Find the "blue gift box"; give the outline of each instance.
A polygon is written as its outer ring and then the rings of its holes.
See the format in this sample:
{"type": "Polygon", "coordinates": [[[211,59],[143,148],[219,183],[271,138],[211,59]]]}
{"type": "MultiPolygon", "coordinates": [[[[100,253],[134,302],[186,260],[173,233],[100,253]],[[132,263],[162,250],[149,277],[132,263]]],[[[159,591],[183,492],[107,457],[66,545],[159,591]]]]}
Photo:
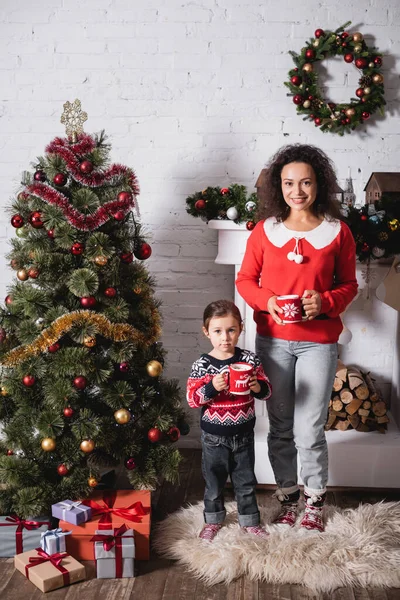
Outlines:
{"type": "Polygon", "coordinates": [[[0,516],[0,557],[11,557],[20,553],[35,549],[40,543],[41,533],[47,531],[50,526],[49,517],[38,517],[31,519],[20,519],[17,515],[13,514],[8,516],[0,516]]]}
{"type": "Polygon", "coordinates": [[[78,501],[65,500],[52,505],[52,516],[72,524],[77,525],[90,520],[92,516],[92,509],[78,501]]]}

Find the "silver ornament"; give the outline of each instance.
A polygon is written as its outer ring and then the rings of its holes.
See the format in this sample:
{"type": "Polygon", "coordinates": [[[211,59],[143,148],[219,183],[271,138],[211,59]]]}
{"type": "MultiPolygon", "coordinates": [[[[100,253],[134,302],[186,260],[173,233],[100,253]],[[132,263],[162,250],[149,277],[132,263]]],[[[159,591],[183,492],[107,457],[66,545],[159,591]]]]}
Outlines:
{"type": "Polygon", "coordinates": [[[233,220],[237,219],[238,215],[238,211],[237,211],[236,207],[230,207],[226,212],[226,217],[227,215],[228,219],[233,220]]]}
{"type": "Polygon", "coordinates": [[[35,323],[38,327],[42,327],[44,322],[44,318],[40,317],[41,318],[36,319],[35,323]]]}
{"type": "Polygon", "coordinates": [[[256,203],[253,201],[248,201],[245,205],[245,209],[249,212],[253,211],[256,207],[256,203]]]}

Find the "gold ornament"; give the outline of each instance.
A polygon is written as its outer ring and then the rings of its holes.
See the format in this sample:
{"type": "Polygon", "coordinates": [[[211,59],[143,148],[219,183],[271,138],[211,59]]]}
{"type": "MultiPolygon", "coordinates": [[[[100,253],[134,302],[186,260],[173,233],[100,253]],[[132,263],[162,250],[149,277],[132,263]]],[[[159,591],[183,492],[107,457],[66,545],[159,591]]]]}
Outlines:
{"type": "Polygon", "coordinates": [[[308,108],[310,107],[311,103],[309,100],[305,100],[303,104],[303,107],[307,109],[308,108]]]}
{"type": "Polygon", "coordinates": [[[350,108],[345,111],[346,116],[348,116],[350,118],[354,116],[355,114],[355,110],[352,108],[350,108]]]}
{"type": "Polygon", "coordinates": [[[93,477],[89,477],[88,480],[88,485],[93,488],[97,486],[98,484],[97,480],[93,477]]]}
{"type": "Polygon", "coordinates": [[[22,281],[26,281],[29,277],[28,273],[25,269],[21,269],[17,271],[17,278],[22,281]]]}
{"type": "Polygon", "coordinates": [[[125,424],[129,422],[131,418],[131,414],[130,413],[127,409],[121,408],[114,412],[114,417],[115,419],[118,424],[125,424]]]}
{"type": "Polygon", "coordinates": [[[141,289],[139,286],[135,286],[137,287],[133,288],[133,292],[138,295],[140,294],[142,290],[141,289]]]}
{"type": "Polygon", "coordinates": [[[87,347],[91,348],[95,346],[96,346],[96,338],[95,336],[85,335],[84,337],[83,344],[87,347]]]}
{"type": "Polygon", "coordinates": [[[48,437],[50,438],[44,438],[41,442],[41,446],[43,450],[47,452],[52,451],[56,448],[56,444],[55,439],[48,437]]]}
{"type": "Polygon", "coordinates": [[[356,43],[362,42],[363,40],[363,35],[359,32],[355,32],[353,35],[353,41],[356,43]]]}
{"type": "Polygon", "coordinates": [[[360,44],[356,44],[354,47],[354,52],[358,54],[359,53],[362,51],[362,45],[360,44]]]}
{"type": "Polygon", "coordinates": [[[367,65],[371,68],[373,68],[375,66],[373,62],[371,62],[367,65]]]}
{"type": "Polygon", "coordinates": [[[369,87],[365,87],[364,90],[364,94],[367,95],[371,93],[371,88],[369,87]]]}
{"type": "Polygon", "coordinates": [[[77,134],[83,133],[83,124],[88,118],[87,113],[81,110],[81,102],[76,98],[72,105],[68,100],[63,106],[64,110],[62,114],[60,122],[65,125],[66,132],[67,136],[71,137],[73,142],[77,142],[77,134]]]}
{"type": "Polygon", "coordinates": [[[99,255],[94,258],[94,262],[99,266],[103,266],[107,264],[108,260],[107,257],[103,256],[104,255],[99,255]]]}
{"type": "Polygon", "coordinates": [[[163,368],[160,362],[155,360],[151,360],[153,361],[148,362],[146,366],[147,373],[152,377],[159,377],[162,372],[163,368]]]}
{"type": "Polygon", "coordinates": [[[377,84],[382,84],[384,80],[383,76],[381,74],[377,73],[378,74],[373,75],[373,82],[377,84]]]}
{"type": "Polygon", "coordinates": [[[303,70],[309,73],[313,71],[313,65],[310,63],[305,63],[302,69],[303,70]]]}
{"type": "Polygon", "coordinates": [[[84,452],[86,453],[90,453],[94,450],[95,444],[93,440],[83,440],[80,445],[80,449],[84,452]]]}
{"type": "Polygon", "coordinates": [[[314,40],[313,45],[314,47],[318,47],[320,43],[320,41],[321,40],[318,39],[314,40]]]}
{"type": "Polygon", "coordinates": [[[0,389],[0,395],[4,397],[8,395],[8,391],[7,390],[3,385],[0,389]]]}
{"type": "Polygon", "coordinates": [[[390,231],[395,231],[399,229],[400,225],[400,223],[398,219],[393,219],[389,221],[389,228],[392,230],[390,231]]]}

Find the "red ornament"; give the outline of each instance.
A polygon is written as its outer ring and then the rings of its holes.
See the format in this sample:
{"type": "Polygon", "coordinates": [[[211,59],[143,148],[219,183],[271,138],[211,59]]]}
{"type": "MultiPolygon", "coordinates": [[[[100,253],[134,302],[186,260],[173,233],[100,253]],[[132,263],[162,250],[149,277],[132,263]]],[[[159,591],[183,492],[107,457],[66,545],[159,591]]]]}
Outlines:
{"type": "Polygon", "coordinates": [[[315,125],[318,126],[320,125],[322,121],[321,118],[317,117],[314,120],[315,125]]]}
{"type": "Polygon", "coordinates": [[[11,218],[11,225],[15,228],[20,228],[24,225],[24,221],[21,215],[17,214],[11,218]]]}
{"type": "Polygon", "coordinates": [[[143,242],[138,249],[134,251],[134,253],[135,257],[141,260],[145,260],[149,258],[150,257],[152,253],[152,249],[150,245],[148,243],[144,242],[143,242]]]}
{"type": "Polygon", "coordinates": [[[344,48],[347,48],[348,46],[347,42],[342,42],[341,46],[344,48]]]}
{"type": "Polygon", "coordinates": [[[340,37],[343,39],[346,39],[349,35],[349,33],[347,32],[343,32],[340,37]]]}
{"type": "Polygon", "coordinates": [[[342,119],[341,122],[342,125],[346,125],[347,122],[346,119],[342,119]]]}
{"type": "Polygon", "coordinates": [[[46,180],[46,175],[44,171],[42,170],[37,170],[34,174],[34,180],[37,181],[42,182],[46,180]]]}
{"type": "Polygon", "coordinates": [[[117,292],[115,288],[111,287],[107,288],[106,288],[104,292],[105,296],[112,298],[116,296],[117,292]]]}
{"type": "Polygon", "coordinates": [[[133,457],[129,457],[129,458],[125,460],[125,466],[128,470],[132,470],[136,468],[136,462],[134,458],[133,457]]]}
{"type": "Polygon", "coordinates": [[[82,244],[83,243],[75,242],[71,248],[71,253],[76,256],[81,255],[83,254],[84,250],[84,245],[82,244]]]}
{"type": "Polygon", "coordinates": [[[376,67],[380,67],[382,64],[382,58],[378,56],[376,57],[375,57],[373,61],[376,67]]]}
{"type": "Polygon", "coordinates": [[[148,438],[150,442],[155,443],[159,441],[161,439],[162,435],[162,434],[161,430],[155,427],[153,428],[151,428],[148,432],[148,438]]]}
{"type": "Polygon", "coordinates": [[[364,58],[357,58],[355,61],[355,66],[360,69],[365,69],[368,65],[368,61],[364,58]]]}
{"type": "Polygon", "coordinates": [[[48,347],[48,352],[53,353],[57,352],[60,348],[60,344],[57,342],[56,342],[48,347]]]}
{"type": "Polygon", "coordinates": [[[362,98],[363,95],[364,97],[364,93],[365,93],[363,88],[358,88],[356,91],[356,93],[357,97],[362,98]]]}
{"type": "Polygon", "coordinates": [[[206,202],[202,199],[200,199],[196,201],[194,207],[195,205],[195,209],[199,211],[202,210],[204,210],[206,207],[206,202]]]}
{"type": "Polygon", "coordinates": [[[54,229],[49,229],[47,232],[47,234],[50,239],[54,239],[55,235],[54,229]]]}
{"type": "Polygon", "coordinates": [[[69,472],[68,468],[64,464],[60,464],[57,468],[57,471],[60,476],[66,476],[69,472]]]}
{"type": "Polygon", "coordinates": [[[131,263],[133,260],[133,256],[132,252],[125,252],[120,255],[120,257],[121,261],[127,264],[131,263]]]}
{"type": "Polygon", "coordinates": [[[93,296],[86,296],[88,297],[84,297],[80,298],[80,303],[82,307],[87,308],[92,308],[95,306],[97,302],[95,297],[93,296]]]}
{"type": "Polygon", "coordinates": [[[53,183],[58,186],[63,186],[66,184],[67,180],[67,175],[64,175],[66,174],[60,172],[55,175],[53,179],[53,183]]]}
{"type": "Polygon", "coordinates": [[[35,377],[29,374],[23,377],[23,384],[27,387],[31,387],[35,384],[36,380],[35,377]]]}
{"type": "Polygon", "coordinates": [[[303,97],[301,95],[297,94],[295,95],[294,95],[292,99],[294,104],[298,105],[302,104],[303,100],[303,97]]]}
{"type": "Polygon", "coordinates": [[[37,229],[43,227],[43,224],[42,215],[40,211],[35,211],[30,215],[29,220],[29,221],[32,226],[33,227],[37,229]]]}
{"type": "Polygon", "coordinates": [[[363,113],[362,111],[362,116],[363,120],[367,120],[370,116],[370,113],[366,111],[364,111],[363,113]]]}
{"type": "Polygon", "coordinates": [[[369,250],[369,245],[366,243],[364,243],[361,250],[363,251],[361,252],[368,252],[369,250]]]}
{"type": "Polygon", "coordinates": [[[302,82],[302,78],[300,76],[296,75],[295,75],[291,77],[291,83],[296,86],[299,86],[302,82]]]}
{"type": "Polygon", "coordinates": [[[117,221],[121,221],[125,218],[125,214],[123,210],[118,210],[117,212],[113,214],[113,216],[117,221]]]}
{"type": "Polygon", "coordinates": [[[80,173],[89,174],[93,171],[93,163],[87,159],[80,164],[79,169],[82,172],[80,173]]]}
{"type": "Polygon", "coordinates": [[[73,416],[74,412],[74,410],[69,406],[68,406],[63,409],[63,415],[67,418],[69,418],[73,416]]]}
{"type": "Polygon", "coordinates": [[[314,35],[315,35],[316,38],[320,38],[321,37],[325,34],[324,30],[319,28],[319,29],[316,30],[314,35]]]}
{"type": "Polygon", "coordinates": [[[251,221],[247,221],[249,222],[246,222],[246,229],[250,231],[252,231],[253,230],[255,226],[255,222],[251,221]]]}
{"type": "Polygon", "coordinates": [[[347,63],[351,63],[354,59],[354,57],[352,53],[348,53],[344,55],[344,61],[347,63]]]}
{"type": "Polygon", "coordinates": [[[127,373],[129,370],[129,363],[127,362],[123,362],[119,364],[119,370],[124,373],[127,373]]]}
{"type": "Polygon", "coordinates": [[[363,214],[362,216],[361,214],[361,220],[363,221],[367,221],[368,217],[367,216],[363,214]]]}
{"type": "Polygon", "coordinates": [[[314,96],[313,95],[309,95],[308,97],[308,101],[309,99],[310,101],[314,99],[314,96]]]}
{"type": "Polygon", "coordinates": [[[13,301],[12,297],[10,296],[12,295],[7,295],[5,299],[5,304],[7,305],[11,305],[13,301]]]}
{"type": "Polygon", "coordinates": [[[345,120],[347,125],[348,124],[352,121],[351,120],[348,116],[345,120]]]}
{"type": "Polygon", "coordinates": [[[15,453],[14,452],[12,449],[8,449],[6,453],[8,457],[9,456],[11,456],[15,453]]]}
{"type": "Polygon", "coordinates": [[[37,278],[39,274],[39,270],[37,268],[31,267],[28,271],[28,276],[33,279],[35,279],[37,278]]]}
{"type": "Polygon", "coordinates": [[[229,188],[221,188],[220,192],[222,194],[220,195],[225,195],[229,193],[229,188]]]}
{"type": "Polygon", "coordinates": [[[74,378],[73,383],[74,387],[79,390],[84,390],[87,386],[88,383],[86,377],[82,376],[78,376],[74,378]]]}
{"type": "Polygon", "coordinates": [[[132,199],[132,193],[127,191],[120,191],[117,197],[118,201],[123,202],[130,202],[132,199]]]}
{"type": "Polygon", "coordinates": [[[180,437],[180,430],[175,426],[174,426],[169,429],[168,434],[169,439],[173,442],[177,442],[180,437]]]}
{"type": "Polygon", "coordinates": [[[313,59],[315,56],[315,51],[312,49],[310,48],[306,50],[305,55],[307,59],[313,59]]]}

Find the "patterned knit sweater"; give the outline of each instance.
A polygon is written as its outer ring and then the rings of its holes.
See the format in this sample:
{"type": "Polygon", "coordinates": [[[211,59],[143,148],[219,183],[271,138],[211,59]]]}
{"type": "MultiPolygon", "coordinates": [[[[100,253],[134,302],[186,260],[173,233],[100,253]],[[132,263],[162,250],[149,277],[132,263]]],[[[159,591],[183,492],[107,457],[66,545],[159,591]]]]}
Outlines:
{"type": "Polygon", "coordinates": [[[217,359],[207,354],[202,354],[200,358],[193,363],[187,386],[187,400],[190,407],[195,408],[202,407],[200,423],[201,429],[212,434],[222,436],[231,436],[253,430],[255,421],[254,397],[261,400],[267,400],[271,395],[271,386],[268,378],[265,374],[259,358],[252,352],[236,348],[234,356],[224,360],[217,359]],[[245,362],[254,366],[254,371],[261,388],[260,392],[256,394],[252,392],[246,395],[234,395],[225,390],[218,392],[212,384],[212,379],[220,373],[228,371],[229,365],[238,362],[245,362]]]}

